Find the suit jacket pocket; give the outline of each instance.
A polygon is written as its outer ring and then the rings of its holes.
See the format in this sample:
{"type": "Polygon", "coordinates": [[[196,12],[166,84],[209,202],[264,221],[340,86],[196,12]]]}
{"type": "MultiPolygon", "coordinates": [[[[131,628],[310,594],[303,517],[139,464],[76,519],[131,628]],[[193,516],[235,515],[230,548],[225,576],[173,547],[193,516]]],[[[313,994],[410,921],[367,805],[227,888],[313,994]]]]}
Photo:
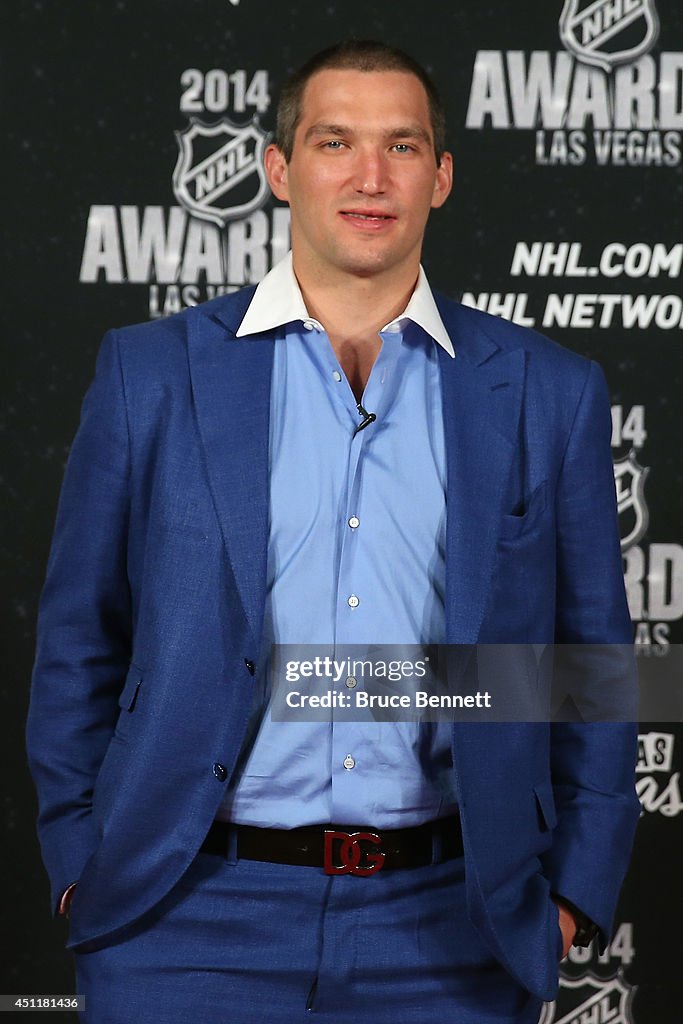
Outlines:
{"type": "Polygon", "coordinates": [[[514,541],[534,529],[541,520],[547,504],[547,481],[542,481],[533,491],[518,514],[506,514],[501,517],[499,538],[503,541],[514,541]]]}
{"type": "Polygon", "coordinates": [[[143,679],[143,673],[142,669],[131,663],[126,678],[123,688],[119,697],[119,707],[129,712],[134,710],[138,695],[139,689],[143,679]]]}
{"type": "Polygon", "coordinates": [[[536,800],[538,814],[541,827],[546,830],[552,830],[557,824],[557,815],[552,788],[549,783],[540,783],[533,787],[536,800]]]}
{"type": "Polygon", "coordinates": [[[118,703],[121,710],[116,724],[115,735],[120,738],[124,736],[137,704],[139,692],[143,679],[143,670],[132,663],[129,668],[123,688],[119,696],[118,703]]]}

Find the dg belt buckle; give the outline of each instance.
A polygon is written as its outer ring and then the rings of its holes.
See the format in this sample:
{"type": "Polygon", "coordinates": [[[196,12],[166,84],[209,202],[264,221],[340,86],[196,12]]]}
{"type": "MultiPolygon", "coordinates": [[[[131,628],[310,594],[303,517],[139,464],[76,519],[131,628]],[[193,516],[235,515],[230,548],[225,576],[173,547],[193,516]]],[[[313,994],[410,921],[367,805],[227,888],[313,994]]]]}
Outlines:
{"type": "Polygon", "coordinates": [[[382,839],[377,833],[362,831],[350,833],[333,830],[324,830],[324,872],[329,875],[352,874],[362,876],[368,876],[380,871],[384,864],[386,854],[377,848],[381,846],[382,839]],[[366,846],[361,844],[370,844],[370,849],[366,846]]]}

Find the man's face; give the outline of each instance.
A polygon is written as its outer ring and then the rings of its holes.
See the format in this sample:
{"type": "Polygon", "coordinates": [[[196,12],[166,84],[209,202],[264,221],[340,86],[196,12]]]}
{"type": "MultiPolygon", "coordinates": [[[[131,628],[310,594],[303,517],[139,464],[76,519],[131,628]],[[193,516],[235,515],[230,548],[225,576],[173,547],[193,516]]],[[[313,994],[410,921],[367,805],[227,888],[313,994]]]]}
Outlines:
{"type": "Polygon", "coordinates": [[[429,209],[444,204],[452,184],[451,154],[444,154],[437,168],[427,96],[420,81],[410,73],[390,71],[322,70],[309,79],[302,98],[302,109],[289,164],[275,145],[266,151],[266,169],[275,197],[290,203],[294,258],[310,270],[323,274],[333,269],[365,277],[402,267],[417,270],[429,209]]]}

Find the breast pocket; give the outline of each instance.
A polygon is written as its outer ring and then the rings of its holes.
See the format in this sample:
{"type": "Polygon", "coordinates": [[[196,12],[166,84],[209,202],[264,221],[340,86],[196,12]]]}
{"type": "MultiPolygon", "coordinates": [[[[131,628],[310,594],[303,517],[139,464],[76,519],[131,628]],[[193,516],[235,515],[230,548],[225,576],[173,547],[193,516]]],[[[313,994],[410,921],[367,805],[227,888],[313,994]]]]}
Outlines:
{"type": "Polygon", "coordinates": [[[519,510],[509,514],[504,514],[501,519],[499,534],[499,539],[503,544],[515,542],[534,532],[542,522],[547,505],[547,481],[542,481],[534,490],[519,510]]]}
{"type": "Polygon", "coordinates": [[[555,524],[551,505],[548,500],[547,486],[545,482],[535,489],[519,515],[509,514],[500,517],[487,618],[497,642],[546,642],[553,637],[554,623],[554,599],[556,580],[556,547],[555,524]]]}

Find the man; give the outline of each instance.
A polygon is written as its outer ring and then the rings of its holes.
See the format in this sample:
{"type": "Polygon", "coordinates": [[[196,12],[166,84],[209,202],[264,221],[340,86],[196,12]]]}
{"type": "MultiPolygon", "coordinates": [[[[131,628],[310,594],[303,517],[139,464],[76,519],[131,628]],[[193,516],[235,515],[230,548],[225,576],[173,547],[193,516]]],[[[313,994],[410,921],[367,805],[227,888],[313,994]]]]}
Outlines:
{"type": "MultiPolygon", "coordinates": [[[[292,254],[259,285],[159,322],[111,333],[106,337],[67,470],[42,606],[29,727],[29,751],[41,802],[40,833],[55,908],[71,909],[71,941],[88,1022],[293,1021],[302,1019],[531,1024],[557,987],[557,963],[572,943],[607,937],[638,814],[634,790],[635,728],[625,724],[276,722],[268,712],[272,644],[624,644],[630,641],[615,515],[606,388],[596,366],[529,332],[432,295],[418,261],[429,211],[444,204],[453,182],[439,98],[421,66],[382,43],[344,43],[312,58],[287,84],[279,107],[277,143],[265,155],[271,189],[292,208],[292,254]]],[[[604,657],[590,682],[599,690],[614,669],[604,657]]],[[[338,688],[349,692],[361,682],[350,674],[338,688]]]]}

